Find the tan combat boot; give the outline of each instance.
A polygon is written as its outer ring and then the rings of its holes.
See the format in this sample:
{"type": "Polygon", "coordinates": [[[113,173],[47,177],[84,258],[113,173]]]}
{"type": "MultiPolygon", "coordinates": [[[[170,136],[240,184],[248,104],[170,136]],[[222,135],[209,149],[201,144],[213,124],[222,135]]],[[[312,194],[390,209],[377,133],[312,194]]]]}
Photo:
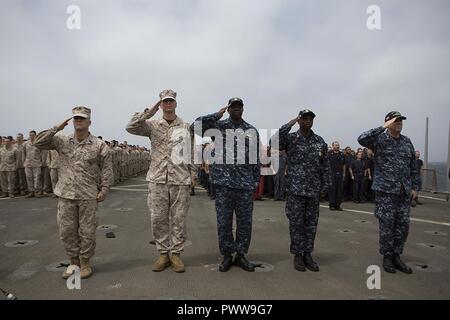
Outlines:
{"type": "Polygon", "coordinates": [[[25,198],[31,198],[35,197],[35,193],[33,192],[29,192],[28,195],[25,196],[25,198]]]}
{"type": "Polygon", "coordinates": [[[92,275],[93,271],[89,263],[89,259],[81,259],[81,279],[85,279],[90,277],[92,275]]]}
{"type": "Polygon", "coordinates": [[[154,264],[152,268],[152,269],[154,272],[158,272],[162,271],[169,266],[170,266],[170,261],[168,253],[161,253],[160,257],[158,259],[154,264]]]}
{"type": "Polygon", "coordinates": [[[0,192],[0,198],[6,198],[7,196],[8,195],[2,192],[0,192]]]}
{"type": "Polygon", "coordinates": [[[9,198],[15,198],[15,197],[14,193],[9,193],[9,198]]]}
{"type": "Polygon", "coordinates": [[[35,198],[42,198],[43,196],[42,192],[35,192],[35,196],[34,194],[35,198]]]}
{"type": "MultiPolygon", "coordinates": [[[[78,265],[76,266],[80,267],[80,262],[79,258],[71,258],[70,261],[70,265],[78,265]]],[[[62,277],[64,279],[68,279],[72,274],[67,271],[67,269],[63,272],[62,277]]]]}
{"type": "Polygon", "coordinates": [[[173,253],[170,258],[172,266],[173,271],[180,273],[185,272],[185,267],[180,257],[180,253],[173,253]]]}

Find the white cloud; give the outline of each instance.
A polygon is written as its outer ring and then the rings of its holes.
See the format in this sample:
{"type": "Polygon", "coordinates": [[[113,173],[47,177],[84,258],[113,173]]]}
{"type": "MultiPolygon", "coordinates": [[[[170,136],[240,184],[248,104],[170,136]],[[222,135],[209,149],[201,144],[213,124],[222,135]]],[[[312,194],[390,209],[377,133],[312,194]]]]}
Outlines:
{"type": "Polygon", "coordinates": [[[244,118],[259,128],[277,128],[295,116],[306,105],[317,113],[315,130],[329,142],[339,140],[342,145],[357,146],[356,138],[362,131],[380,124],[385,114],[394,106],[407,115],[404,133],[411,137],[417,148],[423,149],[425,116],[431,117],[430,159],[441,160],[446,158],[446,139],[448,127],[449,50],[447,13],[450,5],[447,1],[377,1],[382,13],[382,31],[369,31],[366,27],[366,9],[371,1],[231,1],[227,0],[169,1],[76,1],[81,8],[82,27],[80,31],[66,30],[66,7],[74,1],[55,1],[4,1],[0,15],[0,80],[1,134],[13,134],[31,129],[42,130],[64,119],[74,104],[86,104],[93,107],[93,133],[112,139],[127,140],[131,143],[148,144],[145,139],[128,135],[124,128],[132,113],[154,103],[161,89],[174,88],[179,94],[179,115],[191,122],[198,116],[218,110],[232,96],[242,96],[246,105],[244,118]]]}

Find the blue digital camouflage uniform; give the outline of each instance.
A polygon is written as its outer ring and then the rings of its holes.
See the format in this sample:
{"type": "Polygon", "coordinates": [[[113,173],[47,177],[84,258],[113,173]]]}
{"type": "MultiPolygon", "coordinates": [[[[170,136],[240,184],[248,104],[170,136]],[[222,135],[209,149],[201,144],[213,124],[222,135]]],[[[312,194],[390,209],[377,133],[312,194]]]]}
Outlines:
{"type": "Polygon", "coordinates": [[[403,135],[398,138],[392,137],[382,126],[362,133],[357,140],[362,146],[373,149],[375,154],[374,159],[375,162],[372,189],[376,192],[375,205],[375,215],[379,221],[379,231],[380,253],[384,255],[402,254],[404,246],[408,236],[410,216],[411,190],[417,190],[418,186],[418,173],[413,144],[409,138],[403,135]]]}
{"type": "Polygon", "coordinates": [[[312,131],[310,137],[305,137],[298,131],[292,133],[288,133],[292,127],[288,123],[279,129],[279,145],[280,150],[285,150],[287,154],[287,166],[286,189],[287,193],[286,214],[289,221],[290,236],[291,240],[290,252],[293,254],[299,254],[312,253],[314,248],[314,243],[319,217],[319,199],[320,193],[328,190],[330,183],[330,166],[328,157],[327,146],[323,139],[312,131]]]}
{"type": "Polygon", "coordinates": [[[217,216],[219,248],[222,255],[229,255],[235,253],[244,254],[248,252],[251,239],[253,202],[253,195],[260,177],[259,136],[256,128],[244,121],[239,124],[232,123],[232,119],[220,120],[220,114],[216,113],[195,119],[190,129],[194,130],[195,122],[201,123],[202,137],[206,130],[217,129],[214,142],[213,163],[210,167],[210,178],[216,193],[215,204],[217,216]],[[236,132],[237,136],[232,144],[227,144],[226,135],[227,129],[236,132]],[[233,213],[236,213],[236,238],[234,239],[232,231],[233,213]],[[244,158],[238,159],[238,150],[243,151],[244,158]],[[245,148],[239,148],[239,142],[245,142],[245,148]],[[255,151],[254,157],[249,156],[255,151]],[[221,148],[221,138],[224,143],[221,148]]]}

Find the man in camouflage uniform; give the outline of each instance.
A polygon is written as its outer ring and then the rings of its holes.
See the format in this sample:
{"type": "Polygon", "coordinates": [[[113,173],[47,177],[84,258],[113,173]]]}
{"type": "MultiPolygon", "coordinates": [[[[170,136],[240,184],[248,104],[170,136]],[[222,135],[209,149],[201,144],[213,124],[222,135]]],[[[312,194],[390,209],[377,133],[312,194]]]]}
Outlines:
{"type": "Polygon", "coordinates": [[[39,149],[34,146],[34,142],[36,137],[36,133],[33,129],[29,134],[29,139],[24,145],[24,153],[25,159],[24,163],[27,182],[29,193],[26,197],[29,198],[35,197],[39,198],[42,194],[42,153],[39,149]]]}
{"type": "Polygon", "coordinates": [[[410,274],[413,270],[403,262],[400,257],[403,251],[409,231],[411,198],[415,197],[418,189],[419,175],[415,158],[415,150],[410,139],[401,134],[403,122],[406,118],[396,111],[392,111],[386,115],[384,125],[362,133],[357,140],[362,146],[372,149],[375,154],[374,158],[375,166],[372,188],[375,192],[375,215],[379,221],[379,230],[380,254],[384,256],[383,265],[386,272],[395,273],[397,269],[402,272],[410,274]]]}
{"type": "Polygon", "coordinates": [[[131,134],[149,137],[152,146],[150,167],[147,176],[149,183],[148,205],[151,213],[151,222],[153,234],[160,256],[153,266],[153,271],[158,272],[163,270],[170,265],[175,272],[185,272],[185,267],[179,255],[183,251],[186,238],[186,219],[190,203],[189,191],[196,175],[196,169],[192,157],[192,139],[188,124],[175,114],[175,109],[177,105],[176,94],[173,90],[164,90],[159,94],[160,100],[151,108],[134,114],[126,129],[131,134]],[[151,119],[161,107],[163,114],[163,119],[151,119]],[[179,151],[184,152],[181,156],[179,151]]]}
{"type": "Polygon", "coordinates": [[[319,267],[310,255],[313,251],[319,216],[319,201],[320,193],[327,191],[330,183],[330,169],[327,145],[321,137],[317,135],[311,130],[315,116],[312,111],[307,109],[300,111],[299,116],[283,126],[279,129],[279,148],[287,152],[287,166],[286,189],[287,193],[286,214],[289,220],[290,237],[291,239],[290,252],[295,255],[294,260],[294,268],[302,272],[308,269],[315,272],[319,271],[319,267]],[[299,123],[300,129],[293,133],[288,133],[295,124],[299,123]]]}
{"type": "Polygon", "coordinates": [[[21,133],[17,134],[16,142],[17,142],[15,146],[18,152],[19,159],[18,161],[18,165],[16,173],[16,188],[18,192],[19,195],[25,195],[27,191],[27,182],[25,172],[24,162],[25,158],[24,149],[24,140],[23,135],[24,134],[21,133]]]}
{"type": "Polygon", "coordinates": [[[203,136],[208,129],[205,136],[210,136],[211,131],[215,142],[214,154],[212,158],[214,164],[211,168],[211,181],[215,188],[216,192],[215,204],[217,216],[217,222],[220,253],[225,257],[219,267],[219,271],[224,272],[228,271],[233,263],[247,271],[254,272],[255,266],[244,257],[248,252],[251,240],[253,203],[253,196],[260,177],[259,136],[257,129],[242,119],[244,105],[241,98],[231,98],[226,106],[221,109],[216,113],[197,118],[190,128],[197,134],[203,136]],[[234,238],[232,230],[233,220],[233,214],[236,214],[236,237],[234,238]],[[228,119],[220,120],[227,109],[230,115],[228,119]],[[232,255],[236,253],[234,261],[232,255]]]}
{"type": "Polygon", "coordinates": [[[13,147],[12,142],[13,138],[9,135],[4,141],[4,147],[0,149],[0,176],[1,188],[4,192],[0,196],[1,199],[9,195],[10,198],[14,198],[15,180],[16,171],[18,166],[19,160],[19,153],[17,149],[13,147]]]}
{"type": "MultiPolygon", "coordinates": [[[[49,170],[50,177],[53,194],[56,188],[56,185],[58,181],[59,161],[59,155],[57,151],[55,150],[50,150],[48,153],[47,159],[47,163],[49,170]]],[[[54,193],[53,195],[54,199],[56,196],[54,193]]]]}
{"type": "MultiPolygon", "coordinates": [[[[55,195],[59,196],[57,219],[60,236],[72,265],[81,266],[81,278],[88,278],[93,273],[89,261],[94,254],[96,243],[96,229],[97,225],[96,214],[98,203],[104,200],[108,192],[113,179],[112,174],[112,168],[111,155],[105,142],[90,134],[89,130],[91,113],[89,108],[81,106],[72,109],[73,116],[62,123],[48,130],[39,133],[34,144],[37,148],[45,150],[56,150],[59,155],[59,179],[54,191],[55,195]],[[74,133],[68,136],[56,134],[64,128],[73,117],[74,133]]],[[[67,279],[70,275],[66,270],[63,274],[63,278],[67,279]]]]}

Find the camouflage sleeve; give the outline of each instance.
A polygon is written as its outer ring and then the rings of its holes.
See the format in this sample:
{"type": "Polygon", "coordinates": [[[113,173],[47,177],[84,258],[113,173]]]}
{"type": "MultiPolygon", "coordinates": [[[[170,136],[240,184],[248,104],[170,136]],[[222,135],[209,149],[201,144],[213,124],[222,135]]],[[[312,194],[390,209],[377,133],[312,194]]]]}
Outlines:
{"type": "Polygon", "coordinates": [[[62,141],[60,137],[56,136],[55,136],[58,131],[56,126],[52,128],[41,132],[37,135],[35,140],[33,144],[36,148],[43,150],[55,150],[59,151],[62,141]]]}
{"type": "Polygon", "coordinates": [[[205,132],[209,129],[217,128],[217,123],[220,119],[221,117],[218,112],[213,114],[210,114],[205,116],[199,117],[191,124],[190,128],[191,132],[200,136],[203,136],[205,132]],[[201,134],[198,132],[201,127],[201,134]]]}
{"type": "Polygon", "coordinates": [[[328,189],[330,185],[331,175],[330,170],[331,172],[330,167],[327,144],[323,141],[322,148],[322,157],[321,168],[321,192],[327,192],[328,189]]]}
{"type": "Polygon", "coordinates": [[[287,146],[288,138],[289,133],[292,127],[293,126],[289,124],[291,123],[286,123],[288,124],[283,125],[278,131],[276,135],[278,135],[279,150],[286,150],[287,146]]]}
{"type": "Polygon", "coordinates": [[[128,123],[126,127],[126,131],[132,134],[137,135],[149,137],[151,136],[151,127],[147,122],[146,124],[146,120],[150,119],[153,115],[150,112],[150,110],[142,112],[136,112],[128,123]]]}
{"type": "Polygon", "coordinates": [[[362,133],[358,138],[358,142],[363,146],[370,149],[375,150],[378,136],[383,133],[386,129],[384,127],[380,126],[380,127],[375,128],[362,133]]]}
{"type": "Polygon", "coordinates": [[[112,184],[114,180],[113,176],[112,163],[112,157],[111,153],[107,147],[105,143],[102,143],[100,154],[100,167],[101,171],[100,175],[100,188],[106,195],[109,191],[109,189],[112,184]]]}

